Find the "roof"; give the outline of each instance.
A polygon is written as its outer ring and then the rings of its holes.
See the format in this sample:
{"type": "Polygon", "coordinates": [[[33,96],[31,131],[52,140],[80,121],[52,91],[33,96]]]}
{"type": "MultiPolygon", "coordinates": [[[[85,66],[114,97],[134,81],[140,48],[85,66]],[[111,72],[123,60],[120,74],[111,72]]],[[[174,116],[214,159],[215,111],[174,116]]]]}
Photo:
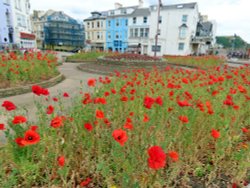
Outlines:
{"type": "Polygon", "coordinates": [[[102,19],[106,19],[107,12],[103,11],[103,12],[94,11],[90,13],[93,15],[85,19],[83,20],[85,21],[95,20],[102,19]],[[99,16],[94,16],[94,14],[97,14],[99,16]]]}
{"type": "Polygon", "coordinates": [[[204,30],[207,31],[211,31],[213,26],[214,25],[210,22],[204,22],[202,23],[201,23],[203,27],[204,30]]]}
{"type": "MultiPolygon", "coordinates": [[[[162,6],[162,9],[194,9],[197,4],[196,2],[191,2],[193,3],[184,3],[180,4],[166,5],[162,6]]],[[[156,5],[152,5],[151,7],[158,6],[156,5]]]]}
{"type": "MultiPolygon", "coordinates": [[[[106,12],[118,10],[131,9],[138,9],[139,6],[129,6],[127,7],[121,7],[117,9],[112,9],[106,12]]],[[[108,18],[123,17],[127,17],[131,15],[132,14],[119,14],[117,15],[107,15],[108,18]]]]}
{"type": "Polygon", "coordinates": [[[150,11],[149,8],[139,8],[141,9],[136,9],[130,16],[134,17],[143,16],[149,16],[150,15],[150,11]]]}

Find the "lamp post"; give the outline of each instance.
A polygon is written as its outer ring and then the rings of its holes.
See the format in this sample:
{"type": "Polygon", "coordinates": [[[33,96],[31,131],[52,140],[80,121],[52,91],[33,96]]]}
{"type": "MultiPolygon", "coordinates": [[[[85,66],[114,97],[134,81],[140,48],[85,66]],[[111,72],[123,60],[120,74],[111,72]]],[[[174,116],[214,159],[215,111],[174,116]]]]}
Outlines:
{"type": "Polygon", "coordinates": [[[162,7],[162,3],[161,0],[158,0],[158,8],[157,23],[157,28],[155,38],[155,42],[154,55],[156,58],[157,48],[158,40],[159,30],[159,26],[160,12],[160,8],[162,7]]]}

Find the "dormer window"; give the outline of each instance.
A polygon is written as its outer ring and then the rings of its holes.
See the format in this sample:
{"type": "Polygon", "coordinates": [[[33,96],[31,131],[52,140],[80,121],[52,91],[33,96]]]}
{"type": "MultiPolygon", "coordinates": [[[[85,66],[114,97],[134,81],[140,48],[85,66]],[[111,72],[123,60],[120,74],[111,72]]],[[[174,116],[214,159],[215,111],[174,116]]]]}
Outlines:
{"type": "Polygon", "coordinates": [[[178,10],[179,9],[182,9],[183,7],[183,5],[177,5],[178,10]]]}
{"type": "Polygon", "coordinates": [[[114,15],[114,11],[112,10],[110,13],[110,15],[114,15]]]}

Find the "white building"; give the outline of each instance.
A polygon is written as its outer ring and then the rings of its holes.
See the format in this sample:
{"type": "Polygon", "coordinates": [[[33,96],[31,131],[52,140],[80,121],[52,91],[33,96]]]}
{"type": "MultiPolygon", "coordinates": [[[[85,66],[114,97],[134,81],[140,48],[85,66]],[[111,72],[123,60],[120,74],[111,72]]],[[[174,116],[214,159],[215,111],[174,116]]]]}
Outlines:
{"type": "Polygon", "coordinates": [[[13,27],[14,32],[13,33],[14,39],[14,43],[18,44],[20,47],[21,48],[34,48],[36,47],[36,43],[35,36],[32,32],[31,26],[30,15],[30,1],[28,0],[10,0],[11,10],[12,15],[13,27]]]}
{"type": "Polygon", "coordinates": [[[129,16],[128,21],[128,52],[143,54],[147,54],[148,52],[148,44],[150,28],[149,17],[150,19],[150,12],[149,8],[138,8],[129,16]]]}
{"type": "Polygon", "coordinates": [[[193,50],[191,42],[196,33],[197,25],[199,21],[199,15],[197,3],[189,3],[185,4],[181,4],[173,5],[161,6],[160,11],[160,17],[158,21],[158,6],[156,5],[150,7],[151,14],[150,15],[150,29],[148,55],[154,55],[155,48],[157,52],[157,56],[168,55],[186,55],[193,54],[193,50]],[[156,48],[155,46],[155,41],[157,30],[157,21],[159,22],[158,39],[158,43],[156,48]]]}

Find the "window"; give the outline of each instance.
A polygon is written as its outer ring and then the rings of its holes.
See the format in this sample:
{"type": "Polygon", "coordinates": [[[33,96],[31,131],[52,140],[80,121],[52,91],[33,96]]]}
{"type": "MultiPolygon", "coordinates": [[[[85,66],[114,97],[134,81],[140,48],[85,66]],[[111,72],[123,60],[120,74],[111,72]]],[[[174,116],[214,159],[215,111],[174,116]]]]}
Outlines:
{"type": "Polygon", "coordinates": [[[128,26],[128,20],[126,18],[125,22],[125,26],[128,26]]]}
{"type": "Polygon", "coordinates": [[[138,37],[138,29],[137,27],[134,31],[134,37],[138,37]]]}
{"type": "Polygon", "coordinates": [[[97,34],[97,39],[100,39],[100,35],[98,31],[97,34]]]}
{"type": "Polygon", "coordinates": [[[133,29],[130,29],[130,37],[133,37],[133,29]]]}
{"type": "Polygon", "coordinates": [[[117,19],[116,21],[116,25],[118,28],[119,24],[119,19],[117,19]]]}
{"type": "Polygon", "coordinates": [[[178,46],[178,50],[183,51],[184,49],[184,43],[179,43],[178,46]]]}
{"type": "Polygon", "coordinates": [[[186,38],[187,31],[187,27],[185,26],[181,26],[179,32],[179,38],[184,39],[186,38]]]}
{"type": "Polygon", "coordinates": [[[111,39],[111,34],[112,33],[108,32],[108,38],[111,39]]]}
{"type": "Polygon", "coordinates": [[[160,16],[158,22],[159,20],[159,24],[163,23],[162,22],[162,16],[160,16]]]}
{"type": "Polygon", "coordinates": [[[109,28],[111,25],[111,21],[109,19],[108,24],[109,28]]]}
{"type": "Polygon", "coordinates": [[[98,20],[97,25],[98,29],[100,26],[100,22],[98,20]]]}
{"type": "Polygon", "coordinates": [[[119,34],[120,33],[116,32],[116,39],[119,39],[119,34]]]}
{"type": "Polygon", "coordinates": [[[137,17],[133,17],[133,24],[136,24],[137,19],[135,18],[137,17]]]}
{"type": "Polygon", "coordinates": [[[188,15],[182,15],[182,22],[185,22],[186,24],[188,17],[188,15]]]}
{"type": "Polygon", "coordinates": [[[127,14],[127,10],[125,9],[123,9],[122,12],[122,14],[127,14]]]}
{"type": "Polygon", "coordinates": [[[142,28],[140,28],[140,37],[143,37],[144,35],[144,29],[142,28]]]}
{"type": "Polygon", "coordinates": [[[103,21],[99,22],[101,23],[101,27],[103,27],[103,21]]]}
{"type": "Polygon", "coordinates": [[[90,28],[90,22],[87,22],[87,28],[90,28]]]}
{"type": "Polygon", "coordinates": [[[113,10],[109,13],[112,15],[114,15],[114,11],[113,10]]]}
{"type": "Polygon", "coordinates": [[[94,28],[94,22],[92,22],[92,28],[94,28]]]}
{"type": "Polygon", "coordinates": [[[156,52],[154,51],[159,52],[161,51],[161,46],[157,45],[157,47],[154,46],[156,45],[152,45],[152,52],[156,52]]]}
{"type": "Polygon", "coordinates": [[[147,23],[147,17],[143,17],[143,23],[147,23]]]}
{"type": "Polygon", "coordinates": [[[148,37],[149,35],[149,28],[146,28],[145,31],[144,35],[145,33],[145,37],[148,37]]]}

